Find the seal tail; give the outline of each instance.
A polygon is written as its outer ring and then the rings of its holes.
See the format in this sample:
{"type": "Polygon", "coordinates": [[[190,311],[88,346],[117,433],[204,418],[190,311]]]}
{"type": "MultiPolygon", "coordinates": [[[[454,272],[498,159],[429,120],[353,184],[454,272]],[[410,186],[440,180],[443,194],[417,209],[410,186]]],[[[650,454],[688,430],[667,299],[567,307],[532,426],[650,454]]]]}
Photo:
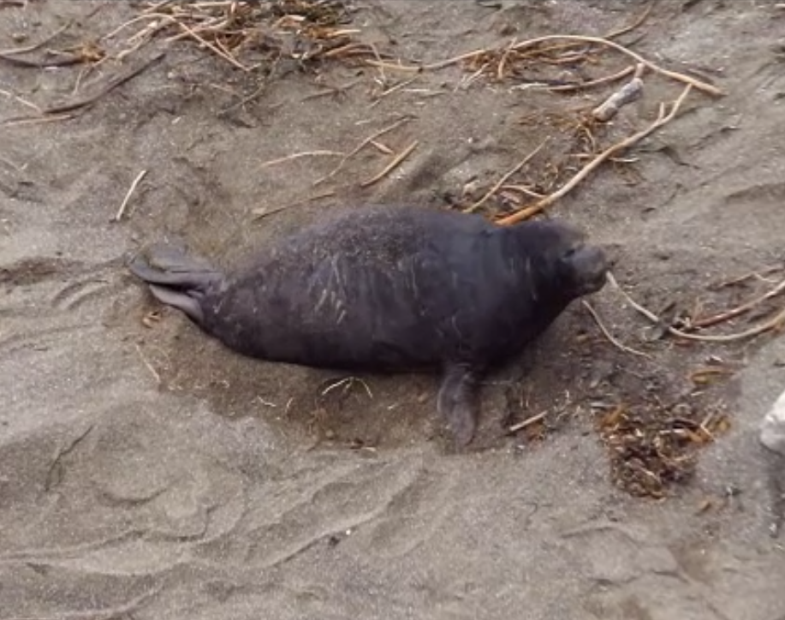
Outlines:
{"type": "Polygon", "coordinates": [[[148,284],[152,295],[162,303],[179,309],[199,325],[204,324],[204,314],[201,302],[208,290],[223,279],[223,274],[208,262],[198,257],[188,255],[183,246],[157,245],[149,248],[146,258],[138,255],[128,262],[128,269],[136,276],[148,284]]]}

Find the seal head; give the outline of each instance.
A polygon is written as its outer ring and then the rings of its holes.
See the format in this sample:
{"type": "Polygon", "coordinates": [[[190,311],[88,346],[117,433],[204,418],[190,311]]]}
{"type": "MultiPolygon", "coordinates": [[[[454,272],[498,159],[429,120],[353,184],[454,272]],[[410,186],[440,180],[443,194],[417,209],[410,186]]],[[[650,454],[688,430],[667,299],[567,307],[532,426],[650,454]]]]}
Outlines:
{"type": "Polygon", "coordinates": [[[558,281],[565,294],[572,299],[595,293],[602,289],[605,284],[611,261],[605,251],[598,246],[588,245],[585,232],[561,220],[549,220],[529,223],[528,229],[521,229],[524,234],[521,243],[526,244],[533,235],[537,235],[540,246],[540,263],[539,268],[553,273],[554,282],[558,281]]]}

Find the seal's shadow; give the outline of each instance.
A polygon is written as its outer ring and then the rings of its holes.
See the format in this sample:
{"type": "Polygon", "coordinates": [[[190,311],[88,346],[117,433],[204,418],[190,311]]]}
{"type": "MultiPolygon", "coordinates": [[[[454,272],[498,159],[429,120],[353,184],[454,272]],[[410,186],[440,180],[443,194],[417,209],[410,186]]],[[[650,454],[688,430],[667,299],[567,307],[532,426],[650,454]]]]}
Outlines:
{"type": "Polygon", "coordinates": [[[162,318],[148,347],[162,351],[155,364],[165,390],[205,399],[214,413],[230,418],[258,417],[294,441],[309,446],[317,444],[359,449],[387,449],[435,441],[445,453],[484,451],[526,441],[524,434],[508,434],[508,426],[550,408],[568,392],[578,396],[597,355],[577,342],[576,336],[587,330],[587,316],[573,308],[569,309],[514,362],[491,373],[483,382],[481,394],[481,412],[476,436],[468,447],[460,449],[455,446],[444,421],[435,410],[439,377],[423,374],[378,375],[374,374],[355,375],[244,358],[205,335],[178,312],[149,301],[142,310],[159,312],[162,318]],[[510,391],[527,396],[510,399],[510,391]]]}

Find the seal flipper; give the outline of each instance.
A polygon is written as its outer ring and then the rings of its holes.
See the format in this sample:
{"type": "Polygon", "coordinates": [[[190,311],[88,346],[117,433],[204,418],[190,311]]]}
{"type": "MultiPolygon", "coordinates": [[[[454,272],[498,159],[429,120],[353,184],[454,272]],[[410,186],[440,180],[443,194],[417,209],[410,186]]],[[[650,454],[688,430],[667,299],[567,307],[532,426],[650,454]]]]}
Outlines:
{"type": "Polygon", "coordinates": [[[446,367],[442,378],[437,400],[437,408],[439,412],[447,421],[455,439],[460,446],[466,446],[473,438],[477,424],[478,404],[478,382],[474,373],[468,367],[461,365],[451,365],[446,367]]]}
{"type": "Polygon", "coordinates": [[[188,317],[201,326],[204,320],[204,314],[198,300],[191,296],[186,292],[180,291],[154,284],[150,284],[149,288],[154,297],[162,303],[178,309],[185,313],[188,317]]]}
{"type": "Polygon", "coordinates": [[[188,255],[184,247],[179,244],[155,244],[148,248],[146,259],[137,254],[127,265],[132,274],[149,283],[182,288],[203,289],[206,285],[222,277],[221,273],[208,262],[201,258],[188,255]]]}
{"type": "Polygon", "coordinates": [[[223,274],[203,259],[189,256],[180,245],[156,245],[149,248],[147,260],[137,255],[126,266],[135,275],[149,285],[151,293],[161,302],[181,310],[191,319],[201,325],[205,319],[200,301],[209,288],[223,279],[223,274]]]}

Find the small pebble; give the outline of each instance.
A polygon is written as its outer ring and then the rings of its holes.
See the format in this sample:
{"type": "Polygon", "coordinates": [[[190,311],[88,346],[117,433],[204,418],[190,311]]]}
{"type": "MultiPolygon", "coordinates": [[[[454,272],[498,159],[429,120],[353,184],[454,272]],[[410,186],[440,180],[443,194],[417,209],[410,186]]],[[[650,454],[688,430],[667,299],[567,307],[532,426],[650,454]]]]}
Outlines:
{"type": "Polygon", "coordinates": [[[767,448],[772,451],[785,456],[785,390],[778,398],[764,417],[761,423],[759,437],[761,443],[767,448]]]}

